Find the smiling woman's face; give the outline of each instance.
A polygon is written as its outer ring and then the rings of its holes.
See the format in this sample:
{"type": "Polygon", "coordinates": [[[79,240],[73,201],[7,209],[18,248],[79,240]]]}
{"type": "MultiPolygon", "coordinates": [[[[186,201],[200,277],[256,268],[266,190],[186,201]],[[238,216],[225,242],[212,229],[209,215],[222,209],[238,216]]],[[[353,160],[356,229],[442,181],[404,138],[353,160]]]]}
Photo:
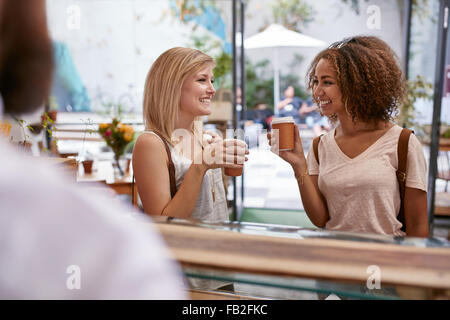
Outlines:
{"type": "Polygon", "coordinates": [[[212,66],[206,66],[195,73],[188,76],[184,82],[182,88],[180,102],[180,109],[181,113],[195,117],[200,116],[209,115],[211,112],[211,101],[216,91],[213,85],[214,79],[212,66]]]}
{"type": "Polygon", "coordinates": [[[314,97],[318,104],[321,110],[323,115],[328,116],[339,113],[345,110],[342,100],[342,94],[337,82],[337,77],[336,73],[327,59],[321,59],[316,66],[314,75],[313,88],[312,88],[314,97]]]}

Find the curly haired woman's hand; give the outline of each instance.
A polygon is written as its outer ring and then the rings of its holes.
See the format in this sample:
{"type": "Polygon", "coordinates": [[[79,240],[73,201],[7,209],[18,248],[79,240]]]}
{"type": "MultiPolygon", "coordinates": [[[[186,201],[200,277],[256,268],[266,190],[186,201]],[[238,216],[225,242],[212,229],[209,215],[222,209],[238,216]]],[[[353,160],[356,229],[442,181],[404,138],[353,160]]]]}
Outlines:
{"type": "Polygon", "coordinates": [[[279,151],[279,140],[277,135],[273,132],[268,132],[267,135],[268,140],[271,147],[271,151],[276,154],[291,165],[293,168],[297,168],[298,166],[306,161],[302,144],[301,138],[300,138],[298,126],[295,123],[294,128],[294,149],[287,151],[279,151]]]}

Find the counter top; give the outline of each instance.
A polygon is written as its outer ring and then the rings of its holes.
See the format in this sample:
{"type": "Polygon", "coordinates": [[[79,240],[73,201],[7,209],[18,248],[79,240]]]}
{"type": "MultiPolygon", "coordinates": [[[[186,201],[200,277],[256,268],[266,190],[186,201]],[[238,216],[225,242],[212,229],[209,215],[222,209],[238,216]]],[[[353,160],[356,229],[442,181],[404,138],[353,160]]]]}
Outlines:
{"type": "Polygon", "coordinates": [[[377,266],[381,272],[381,280],[383,284],[450,290],[450,243],[444,239],[399,238],[303,229],[294,227],[268,226],[253,224],[209,224],[178,221],[169,221],[156,224],[167,244],[177,260],[185,267],[204,267],[221,270],[271,275],[302,277],[327,280],[348,281],[365,285],[368,278],[368,266],[377,266]]]}

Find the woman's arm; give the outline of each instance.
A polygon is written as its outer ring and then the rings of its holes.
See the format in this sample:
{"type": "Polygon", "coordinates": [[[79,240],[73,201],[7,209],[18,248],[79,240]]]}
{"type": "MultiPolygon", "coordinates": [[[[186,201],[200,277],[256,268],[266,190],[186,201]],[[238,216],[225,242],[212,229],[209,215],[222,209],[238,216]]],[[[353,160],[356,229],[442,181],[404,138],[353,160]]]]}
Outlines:
{"type": "Polygon", "coordinates": [[[406,187],[405,193],[405,197],[404,201],[406,232],[407,236],[418,237],[429,237],[429,228],[427,210],[427,193],[422,190],[414,188],[406,187]]]}
{"type": "Polygon", "coordinates": [[[204,175],[207,169],[202,165],[193,164],[188,170],[184,178],[183,182],[173,199],[171,199],[170,188],[170,180],[168,168],[168,157],[164,146],[157,136],[146,134],[139,137],[134,148],[133,155],[133,168],[140,197],[144,207],[144,211],[150,215],[162,215],[181,218],[189,218],[193,212],[201,187],[204,175]]]}
{"type": "MultiPolygon", "coordinates": [[[[293,168],[300,192],[303,205],[308,216],[312,223],[318,227],[324,227],[326,223],[329,219],[329,215],[325,199],[318,188],[318,175],[307,175],[307,162],[305,158],[300,136],[299,135],[298,126],[295,124],[295,130],[294,149],[291,151],[283,151],[279,152],[279,156],[290,164],[293,168]]],[[[272,139],[271,133],[268,133],[268,139],[273,151],[277,151],[278,147],[276,144],[276,139],[272,139]]]]}
{"type": "MultiPolygon", "coordinates": [[[[328,210],[325,199],[319,189],[318,184],[318,175],[307,175],[303,177],[303,186],[302,183],[301,173],[295,173],[302,200],[303,206],[309,218],[313,224],[320,228],[324,227],[329,219],[329,215],[328,210]]],[[[294,172],[305,172],[306,168],[306,159],[304,166],[299,166],[297,170],[294,169],[294,172]]]]}
{"type": "Polygon", "coordinates": [[[170,189],[170,179],[168,169],[168,159],[164,144],[155,135],[143,135],[137,139],[133,154],[133,168],[140,197],[146,213],[152,215],[161,215],[180,218],[189,218],[194,210],[202,185],[203,179],[205,174],[208,169],[224,167],[239,168],[247,160],[245,156],[248,152],[244,141],[238,141],[236,145],[229,145],[225,146],[225,142],[218,139],[213,139],[205,149],[207,155],[214,155],[214,152],[219,152],[217,159],[222,161],[215,162],[209,161],[205,162],[205,158],[193,162],[186,173],[180,186],[173,198],[171,198],[170,189]],[[227,164],[228,159],[231,163],[241,163],[241,165],[227,164]]]}
{"type": "Polygon", "coordinates": [[[291,98],[287,98],[277,103],[277,107],[278,109],[282,109],[287,105],[293,101],[293,99],[291,98]]]}

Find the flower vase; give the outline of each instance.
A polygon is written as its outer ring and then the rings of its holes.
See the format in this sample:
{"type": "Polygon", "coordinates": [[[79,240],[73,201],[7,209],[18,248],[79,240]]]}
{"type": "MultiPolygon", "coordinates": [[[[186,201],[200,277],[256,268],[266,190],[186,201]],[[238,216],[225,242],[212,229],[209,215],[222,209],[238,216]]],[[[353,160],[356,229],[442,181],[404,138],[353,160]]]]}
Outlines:
{"type": "Polygon", "coordinates": [[[115,156],[113,165],[114,171],[114,176],[118,178],[123,178],[125,174],[124,172],[123,161],[123,157],[121,156],[115,156]]]}

